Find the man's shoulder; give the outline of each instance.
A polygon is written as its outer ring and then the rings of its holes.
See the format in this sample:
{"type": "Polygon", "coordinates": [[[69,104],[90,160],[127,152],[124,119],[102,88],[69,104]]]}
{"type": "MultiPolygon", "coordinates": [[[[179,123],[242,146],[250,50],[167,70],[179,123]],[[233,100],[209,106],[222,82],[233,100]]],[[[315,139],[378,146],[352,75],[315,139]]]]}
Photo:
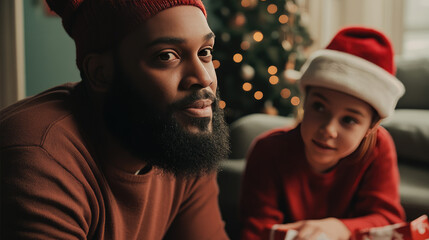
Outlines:
{"type": "Polygon", "coordinates": [[[0,115],[0,148],[19,146],[33,146],[42,145],[46,137],[54,127],[65,122],[72,127],[74,121],[66,121],[73,118],[72,108],[73,108],[72,92],[76,84],[65,84],[48,90],[37,95],[29,97],[1,110],[0,115]]]}

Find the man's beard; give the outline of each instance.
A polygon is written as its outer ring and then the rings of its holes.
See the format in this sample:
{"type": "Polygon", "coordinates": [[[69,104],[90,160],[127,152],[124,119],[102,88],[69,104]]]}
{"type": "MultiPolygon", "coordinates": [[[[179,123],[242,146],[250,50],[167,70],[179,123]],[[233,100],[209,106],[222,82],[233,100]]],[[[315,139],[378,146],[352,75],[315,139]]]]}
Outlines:
{"type": "Polygon", "coordinates": [[[166,111],[162,112],[154,108],[153,104],[129,85],[129,79],[120,70],[115,78],[114,83],[107,97],[103,112],[107,127],[113,136],[117,138],[124,148],[149,165],[157,167],[168,173],[178,176],[192,177],[212,172],[218,169],[220,161],[228,156],[229,150],[229,131],[224,120],[223,112],[218,105],[218,98],[208,91],[200,90],[181,100],[170,105],[166,111]],[[179,111],[188,104],[196,100],[210,98],[213,102],[212,106],[213,118],[191,118],[189,123],[199,129],[199,133],[192,133],[183,128],[173,115],[175,111],[179,111]],[[212,120],[212,131],[209,131],[210,120],[212,120]]]}

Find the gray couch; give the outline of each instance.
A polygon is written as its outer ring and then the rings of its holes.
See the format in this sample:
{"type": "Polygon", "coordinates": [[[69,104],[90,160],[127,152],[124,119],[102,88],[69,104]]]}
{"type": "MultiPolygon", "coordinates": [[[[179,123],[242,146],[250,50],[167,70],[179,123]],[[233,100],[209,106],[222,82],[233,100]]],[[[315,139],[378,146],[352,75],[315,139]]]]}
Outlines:
{"type": "MultiPolygon", "coordinates": [[[[401,98],[393,115],[381,123],[388,130],[394,139],[397,151],[400,176],[400,196],[407,215],[407,219],[411,220],[423,214],[429,214],[429,58],[427,59],[405,60],[397,59],[397,77],[402,81],[406,88],[406,94],[401,98]]],[[[253,114],[240,118],[230,125],[231,141],[231,153],[228,160],[222,162],[222,169],[217,176],[220,190],[219,201],[222,214],[226,224],[226,230],[232,239],[238,239],[239,233],[239,226],[238,217],[241,180],[246,162],[245,158],[249,147],[254,138],[264,132],[274,128],[289,126],[296,122],[292,117],[273,116],[264,114],[253,114]]]]}

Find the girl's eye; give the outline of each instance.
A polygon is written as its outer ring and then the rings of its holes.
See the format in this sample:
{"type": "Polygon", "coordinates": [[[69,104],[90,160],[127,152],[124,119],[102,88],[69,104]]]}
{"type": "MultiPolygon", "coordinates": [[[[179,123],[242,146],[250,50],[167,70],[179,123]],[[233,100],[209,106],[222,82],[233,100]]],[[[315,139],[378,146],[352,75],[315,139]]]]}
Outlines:
{"type": "Polygon", "coordinates": [[[313,109],[319,112],[323,112],[325,109],[325,108],[323,104],[319,102],[315,102],[315,104],[314,102],[312,106],[313,108],[313,109]]]}
{"type": "Polygon", "coordinates": [[[207,48],[203,49],[203,50],[199,52],[199,55],[205,57],[211,57],[213,52],[213,49],[211,48],[207,48]]]}
{"type": "Polygon", "coordinates": [[[342,121],[345,123],[350,125],[351,124],[357,124],[358,122],[355,118],[347,116],[345,117],[344,117],[342,121]]]}
{"type": "Polygon", "coordinates": [[[160,53],[158,57],[160,60],[164,61],[168,61],[173,60],[177,58],[175,54],[171,52],[162,52],[164,53],[160,53]]]}

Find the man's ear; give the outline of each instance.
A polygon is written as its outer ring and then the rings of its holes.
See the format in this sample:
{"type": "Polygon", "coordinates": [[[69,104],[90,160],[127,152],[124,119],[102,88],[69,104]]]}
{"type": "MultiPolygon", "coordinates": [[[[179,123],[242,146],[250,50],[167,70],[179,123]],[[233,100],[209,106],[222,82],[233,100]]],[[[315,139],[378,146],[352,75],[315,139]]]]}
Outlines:
{"type": "Polygon", "coordinates": [[[110,87],[114,77],[114,67],[113,58],[112,54],[108,53],[102,54],[98,54],[92,53],[94,54],[88,54],[84,59],[83,64],[83,68],[86,79],[91,89],[97,92],[107,92],[110,87]]]}

